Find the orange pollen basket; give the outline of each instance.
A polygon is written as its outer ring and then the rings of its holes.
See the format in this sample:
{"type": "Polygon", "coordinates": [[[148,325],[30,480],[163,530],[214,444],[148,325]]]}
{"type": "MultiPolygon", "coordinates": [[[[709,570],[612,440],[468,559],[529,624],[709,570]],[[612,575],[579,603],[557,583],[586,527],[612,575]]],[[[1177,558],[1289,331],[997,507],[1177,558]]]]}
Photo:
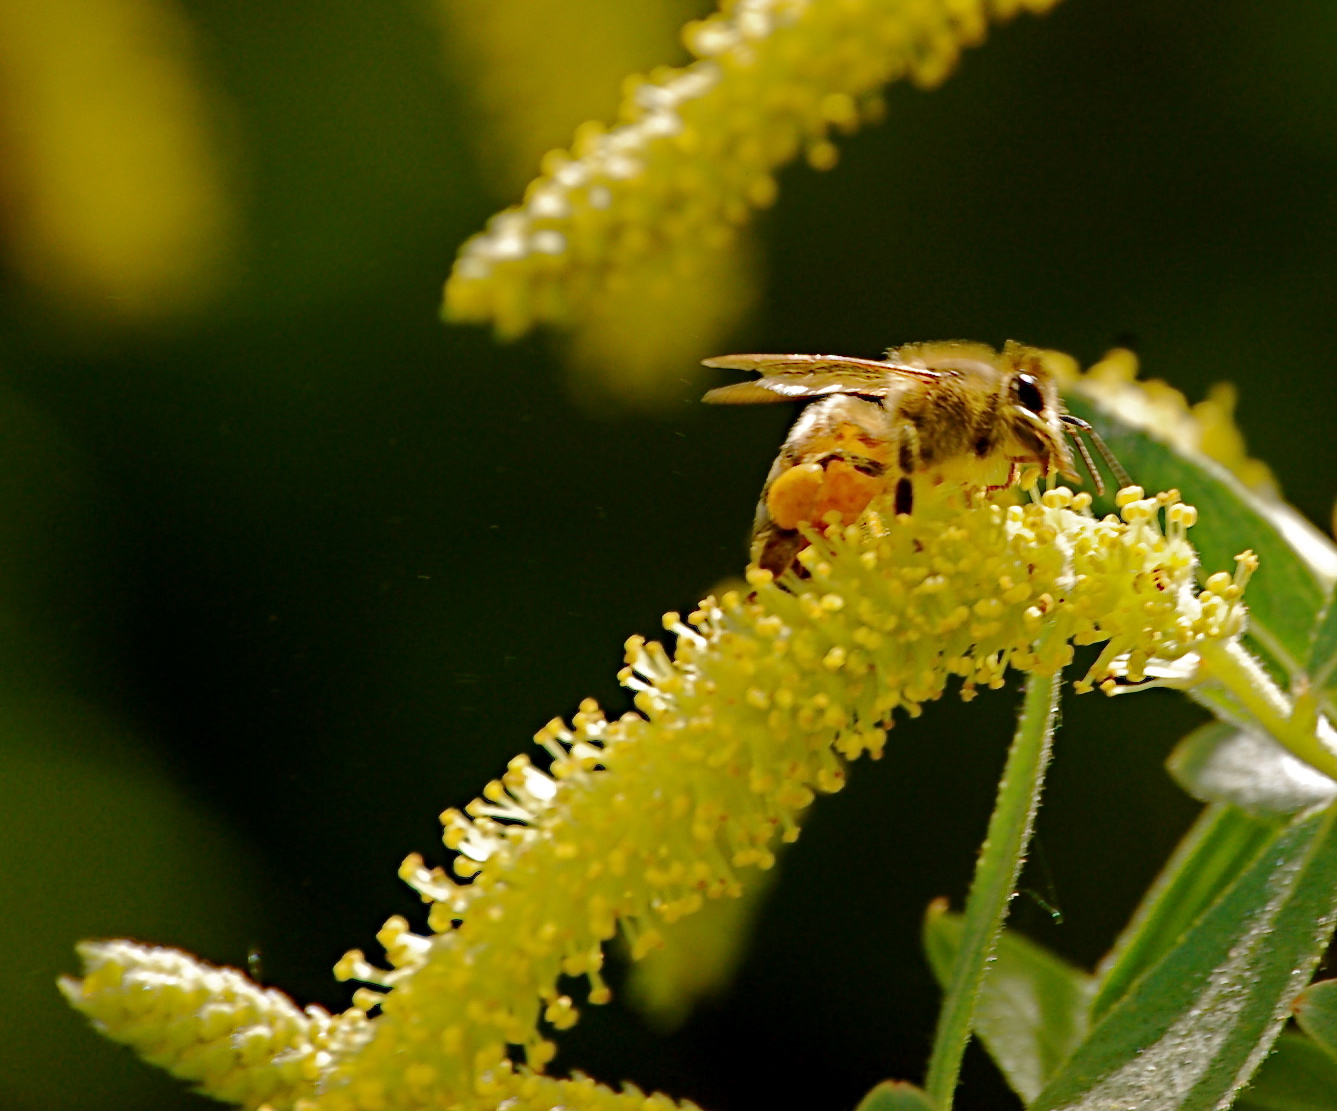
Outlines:
{"type": "Polygon", "coordinates": [[[801,464],[791,468],[775,479],[767,496],[767,507],[773,521],[783,529],[796,529],[800,524],[827,522],[827,513],[838,512],[843,523],[855,522],[870,503],[885,487],[885,480],[868,476],[841,460],[832,460],[824,467],[817,463],[801,464]]]}

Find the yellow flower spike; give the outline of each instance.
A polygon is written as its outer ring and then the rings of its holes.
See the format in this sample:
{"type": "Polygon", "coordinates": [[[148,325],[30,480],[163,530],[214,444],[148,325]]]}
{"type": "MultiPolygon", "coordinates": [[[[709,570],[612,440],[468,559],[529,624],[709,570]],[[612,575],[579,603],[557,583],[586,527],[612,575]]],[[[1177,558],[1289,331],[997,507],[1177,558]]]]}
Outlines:
{"type": "Polygon", "coordinates": [[[500,213],[462,247],[445,290],[444,315],[455,322],[489,322],[502,337],[520,336],[541,322],[571,327],[573,357],[626,399],[652,401],[677,384],[683,367],[711,350],[748,308],[753,295],[747,244],[741,242],[737,227],[776,198],[775,171],[802,152],[816,169],[834,166],[838,152],[829,137],[833,129],[846,133],[881,114],[875,96],[884,84],[903,77],[931,86],[948,74],[963,48],[980,41],[988,18],[1005,19],[1022,8],[1044,12],[1056,0],[865,0],[739,0],[682,33],[694,63],[629,80],[618,125],[582,124],[569,151],[550,151],[522,203],[500,213]]]}
{"type": "Polygon", "coordinates": [[[815,792],[838,790],[845,778],[833,752],[877,751],[890,707],[940,697],[952,672],[995,686],[1008,662],[1052,670],[1067,662],[1072,649],[1061,641],[1042,659],[1033,650],[1039,628],[1056,621],[1065,636],[1109,643],[1086,685],[1111,677],[1114,660],[1126,654],[1136,676],[1156,656],[1171,660],[1192,651],[1204,608],[1192,584],[1195,561],[1182,536],[1164,536],[1149,512],[1130,524],[1100,521],[1066,507],[1063,494],[1045,504],[1004,509],[1001,496],[964,506],[950,497],[926,503],[884,537],[867,538],[840,532],[812,544],[826,578],[821,591],[793,594],[754,575],[755,596],[707,599],[689,621],[665,621],[680,640],[673,656],[634,637],[626,644],[632,685],[654,709],[653,721],[632,715],[610,723],[585,705],[572,728],[549,727],[544,739],[561,736],[561,752],[590,754],[527,808],[528,824],[484,825],[475,840],[505,844],[510,851],[484,853],[461,926],[434,939],[430,954],[386,998],[368,1049],[334,1069],[322,1107],[364,1075],[381,1076],[396,1106],[418,1107],[395,1078],[416,1051],[390,1032],[420,1024],[465,1030],[455,1060],[437,1061],[439,1094],[462,1099],[471,1090],[469,1045],[485,1049],[485,1031],[470,1032],[470,1003],[507,1014],[533,1014],[568,962],[610,935],[621,917],[638,955],[660,943],[658,921],[671,922],[701,905],[701,890],[725,893],[738,889],[729,867],[770,866],[777,833],[792,837],[815,792]],[[864,681],[856,691],[835,676],[850,673],[855,635],[875,613],[885,627],[950,626],[942,635],[863,642],[858,649],[864,681]],[[550,921],[565,944],[534,960],[523,983],[514,980],[505,956],[550,921]],[[603,827],[615,796],[623,824],[617,837],[572,855],[558,829],[603,827]],[[690,722],[706,722],[708,760],[682,760],[679,739],[690,722]],[[462,961],[474,971],[472,1000],[443,988],[462,961]],[[652,799],[696,798],[689,807],[654,805],[652,799]],[[630,868],[630,859],[665,860],[665,866],[630,868]],[[1147,590],[1171,603],[1146,607],[1147,590]],[[606,867],[592,870],[590,857],[601,856],[606,867]],[[971,612],[989,620],[971,625],[971,612]]]}
{"type": "Polygon", "coordinates": [[[444,812],[445,842],[459,851],[452,871],[473,881],[460,885],[411,856],[400,873],[431,906],[429,937],[393,917],[379,933],[391,968],[377,970],[357,951],[340,961],[339,975],[385,989],[378,1018],[313,1016],[240,976],[187,964],[129,990],[136,966],[88,952],[89,978],[66,986],[74,1002],[118,1037],[226,1098],[254,1107],[258,1092],[280,1109],[303,1097],[311,1111],[496,1107],[643,1109],[645,1097],[578,1081],[550,1081],[535,1075],[556,1051],[537,1024],[563,1029],[577,1019],[577,1004],[557,987],[561,975],[586,975],[593,1004],[607,1000],[599,948],[621,928],[635,957],[657,950],[674,924],[714,899],[738,896],[752,869],[770,869],[778,842],[794,840],[815,794],[842,789],[847,759],[880,752],[896,708],[914,717],[958,675],[965,695],[1000,685],[1007,667],[1052,673],[1072,659],[1071,642],[1105,644],[1079,688],[1115,690],[1239,633],[1245,617],[1240,595],[1256,562],[1250,553],[1196,590],[1196,558],[1185,537],[1194,514],[1167,500],[1127,490],[1125,517],[1097,520],[1071,491],[1051,490],[1029,505],[1008,505],[1012,491],[970,498],[944,485],[917,500],[915,514],[895,518],[887,505],[872,507],[890,526],[878,532],[840,529],[810,536],[812,582],[751,575],[752,594],[708,598],[685,620],[666,614],[674,651],[636,636],[626,641],[627,679],[646,712],[609,721],[587,700],[569,725],[554,720],[535,737],[553,760],[548,772],[519,757],[464,811],[444,812]],[[184,1071],[179,1056],[154,1047],[202,1038],[207,1027],[210,1068],[184,1071]],[[250,1012],[198,1019],[220,994],[224,1004],[245,994],[250,1012]],[[522,1046],[527,1066],[510,1065],[505,1045],[522,1046]]]}
{"type": "Polygon", "coordinates": [[[355,1009],[333,1017],[317,1006],[301,1010],[283,993],[261,988],[236,970],[215,967],[179,951],[122,941],[82,943],[78,948],[85,965],[85,979],[62,978],[58,985],[72,1005],[86,1015],[107,1037],[133,1048],[146,1060],[196,1085],[204,1094],[251,1109],[264,1104],[278,1111],[289,1111],[299,1099],[314,1097],[317,1077],[340,1055],[361,1048],[372,1029],[363,1012],[355,1009]]]}

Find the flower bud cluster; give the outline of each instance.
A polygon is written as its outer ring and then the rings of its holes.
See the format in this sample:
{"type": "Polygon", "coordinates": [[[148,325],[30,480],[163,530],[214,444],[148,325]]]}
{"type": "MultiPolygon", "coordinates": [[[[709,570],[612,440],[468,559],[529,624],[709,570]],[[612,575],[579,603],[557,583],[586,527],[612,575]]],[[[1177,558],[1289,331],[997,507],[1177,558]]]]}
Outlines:
{"type": "Polygon", "coordinates": [[[569,322],[590,311],[600,297],[647,278],[679,283],[702,271],[754,209],[771,205],[777,193],[774,172],[802,151],[815,169],[830,168],[838,157],[831,130],[850,132],[883,112],[878,89],[904,75],[923,85],[935,84],[947,76],[962,48],[982,39],[988,18],[1007,18],[1020,9],[1047,10],[1056,0],[737,0],[719,13],[685,28],[684,40],[697,61],[682,69],[660,68],[645,78],[630,78],[619,124],[608,130],[594,121],[580,126],[571,151],[552,151],[542,161],[542,175],[529,185],[523,203],[493,217],[486,230],[464,243],[445,290],[445,312],[451,320],[490,321],[501,336],[518,336],[539,322],[569,322]]]}

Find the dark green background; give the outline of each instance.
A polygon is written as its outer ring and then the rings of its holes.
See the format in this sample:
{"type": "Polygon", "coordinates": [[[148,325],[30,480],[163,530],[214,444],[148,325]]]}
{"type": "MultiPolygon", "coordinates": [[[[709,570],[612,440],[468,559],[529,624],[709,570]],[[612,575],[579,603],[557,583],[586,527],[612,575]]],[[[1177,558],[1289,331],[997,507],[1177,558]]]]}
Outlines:
{"type": "MultiPolygon", "coordinates": [[[[11,283],[0,309],[0,655],[1,867],[10,1006],[0,1009],[0,1102],[14,1111],[207,1106],[93,1036],[50,986],[80,936],[130,934],[238,965],[258,951],[266,981],[332,1007],[348,1000],[328,968],[393,912],[419,913],[394,869],[415,848],[440,861],[438,811],[468,801],[545,720],[592,694],[617,710],[627,705],[614,680],[623,640],[740,569],[755,494],[790,414],[704,408],[692,386],[660,417],[594,418],[572,405],[545,339],[497,348],[484,333],[439,325],[438,293],[456,246],[494,210],[465,140],[482,123],[444,68],[436,24],[413,3],[188,3],[208,71],[228,94],[246,181],[246,264],[238,293],[193,327],[94,341],[42,315],[11,283]]],[[[1334,496],[1337,232],[1337,9],[1325,1],[1066,0],[1049,16],[1003,27],[937,92],[891,89],[887,123],[846,142],[835,172],[786,171],[778,205],[762,221],[768,284],[760,317],[728,347],[875,354],[888,344],[931,338],[1019,339],[1091,358],[1133,336],[1146,370],[1197,396],[1222,377],[1239,383],[1243,429],[1300,507],[1323,524],[1334,496]]],[[[665,1041],[613,1004],[565,1035],[556,1065],[662,1088],[717,1111],[773,1107],[849,1108],[882,1077],[920,1078],[937,1000],[916,936],[928,900],[963,896],[1011,726],[1016,690],[936,706],[895,730],[884,761],[856,768],[845,796],[820,802],[786,865],[734,992],[665,1041]]],[[[1060,926],[1023,895],[1015,918],[1035,936],[1083,963],[1097,959],[1195,810],[1160,770],[1168,746],[1200,718],[1183,700],[1070,698],[1029,887],[1065,912],[1060,926]]],[[[982,1057],[971,1057],[962,1107],[1014,1106],[982,1057]]]]}

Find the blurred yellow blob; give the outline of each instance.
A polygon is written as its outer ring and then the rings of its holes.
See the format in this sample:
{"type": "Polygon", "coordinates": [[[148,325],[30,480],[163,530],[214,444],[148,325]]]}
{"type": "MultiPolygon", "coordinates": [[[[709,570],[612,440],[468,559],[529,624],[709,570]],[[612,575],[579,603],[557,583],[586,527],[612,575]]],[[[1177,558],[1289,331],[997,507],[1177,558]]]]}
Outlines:
{"type": "Polygon", "coordinates": [[[1250,456],[1242,433],[1235,420],[1237,389],[1229,382],[1216,383],[1203,401],[1190,405],[1183,393],[1160,379],[1139,379],[1139,362],[1135,352],[1115,347],[1081,377],[1070,375],[1063,379],[1130,421],[1176,447],[1180,452],[1203,455],[1223,465],[1254,493],[1273,499],[1281,499],[1277,481],[1265,463],[1250,456]]]}
{"type": "Polygon", "coordinates": [[[576,396],[595,412],[607,406],[610,399],[644,409],[651,409],[682,394],[685,387],[694,398],[700,360],[721,348],[721,342],[755,306],[759,287],[755,279],[756,245],[748,229],[736,229],[724,247],[677,251],[654,263],[628,267],[615,277],[562,339],[568,366],[576,373],[572,386],[576,396]]]}
{"type": "Polygon", "coordinates": [[[170,0],[0,0],[0,232],[9,263],[42,294],[70,312],[93,318],[157,319],[194,306],[215,291],[222,275],[232,220],[209,130],[208,109],[193,70],[186,26],[170,0]]]}
{"type": "MultiPolygon", "coordinates": [[[[1116,347],[1080,377],[1069,363],[1054,367],[1064,385],[1090,398],[1131,424],[1172,445],[1180,454],[1204,456],[1226,468],[1258,499],[1256,505],[1326,584],[1337,582],[1337,551],[1328,538],[1294,507],[1283,500],[1277,480],[1265,463],[1249,455],[1243,434],[1235,420],[1237,393],[1233,384],[1219,383],[1210,389],[1205,399],[1191,406],[1183,393],[1161,380],[1138,378],[1138,358],[1133,352],[1116,347]]],[[[1337,507],[1333,525],[1337,529],[1337,507]]]]}
{"type": "MultiPolygon", "coordinates": [[[[614,118],[628,76],[666,61],[686,61],[680,25],[707,5],[680,0],[439,0],[451,69],[465,75],[489,126],[475,129],[477,151],[490,191],[503,200],[520,192],[543,154],[569,141],[574,125],[582,120],[614,118]]],[[[634,258],[588,303],[586,312],[569,319],[562,352],[574,375],[574,393],[594,409],[603,408],[610,399],[649,409],[676,395],[701,358],[713,352],[755,304],[754,249],[748,234],[727,226],[711,245],[693,244],[637,266],[634,258]]],[[[497,315],[498,331],[516,335],[525,328],[509,328],[497,315]]]]}
{"type": "Polygon", "coordinates": [[[656,1030],[668,1034],[680,1027],[698,1003],[720,996],[728,989],[744,956],[753,931],[754,922],[777,876],[777,869],[766,872],[746,872],[741,876],[742,892],[738,899],[720,899],[707,902],[699,913],[687,917],[662,931],[662,945],[631,966],[628,973],[629,999],[656,1030]]]}
{"type": "MultiPolygon", "coordinates": [[[[711,352],[746,311],[755,285],[738,251],[739,227],[777,198],[776,169],[802,155],[816,170],[834,167],[839,152],[830,138],[882,117],[881,86],[902,77],[928,87],[946,78],[963,48],[979,42],[990,20],[1049,8],[1055,0],[736,0],[683,31],[683,41],[695,61],[681,69],[662,66],[625,80],[617,124],[582,123],[569,149],[548,151],[521,204],[504,210],[462,247],[445,290],[445,315],[456,322],[491,322],[499,338],[514,338],[545,322],[572,331],[574,360],[624,399],[644,403],[679,395],[696,359],[711,352]]],[[[564,8],[572,15],[561,35],[539,42],[543,28],[530,27],[530,5],[513,9],[508,36],[496,36],[496,54],[514,63],[529,45],[536,51],[541,98],[560,100],[563,81],[551,67],[572,34],[600,41],[598,18],[583,22],[590,0],[564,8]]]]}
{"type": "Polygon", "coordinates": [[[437,0],[449,68],[468,79],[470,97],[487,118],[487,128],[474,128],[473,139],[487,174],[486,187],[502,200],[515,195],[533,175],[538,159],[547,151],[568,141],[575,124],[584,119],[610,117],[616,113],[624,76],[678,57],[687,60],[679,39],[680,24],[706,5],[680,0],[437,0]]]}

